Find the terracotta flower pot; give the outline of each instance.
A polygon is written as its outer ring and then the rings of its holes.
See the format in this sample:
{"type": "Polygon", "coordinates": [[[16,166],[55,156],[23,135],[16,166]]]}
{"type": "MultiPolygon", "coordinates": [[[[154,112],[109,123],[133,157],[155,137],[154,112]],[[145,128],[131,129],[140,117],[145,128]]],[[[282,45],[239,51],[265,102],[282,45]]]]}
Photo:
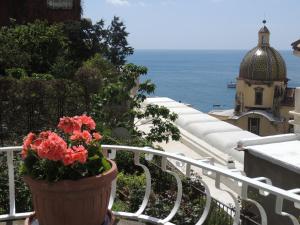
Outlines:
{"type": "Polygon", "coordinates": [[[27,176],[23,177],[32,192],[33,204],[36,215],[40,225],[102,225],[106,216],[111,190],[111,184],[117,175],[117,169],[116,164],[112,161],[110,161],[112,168],[104,174],[97,176],[86,178],[76,181],[67,180],[54,183],[49,183],[45,181],[41,181],[35,180],[27,176]]]}

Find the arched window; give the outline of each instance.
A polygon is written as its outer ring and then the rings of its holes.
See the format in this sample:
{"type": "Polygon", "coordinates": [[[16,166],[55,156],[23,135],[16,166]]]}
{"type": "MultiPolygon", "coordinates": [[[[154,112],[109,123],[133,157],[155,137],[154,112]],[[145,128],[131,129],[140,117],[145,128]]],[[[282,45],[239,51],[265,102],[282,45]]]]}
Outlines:
{"type": "Polygon", "coordinates": [[[47,0],[47,4],[48,8],[55,9],[72,9],[73,7],[73,0],[47,0]]]}

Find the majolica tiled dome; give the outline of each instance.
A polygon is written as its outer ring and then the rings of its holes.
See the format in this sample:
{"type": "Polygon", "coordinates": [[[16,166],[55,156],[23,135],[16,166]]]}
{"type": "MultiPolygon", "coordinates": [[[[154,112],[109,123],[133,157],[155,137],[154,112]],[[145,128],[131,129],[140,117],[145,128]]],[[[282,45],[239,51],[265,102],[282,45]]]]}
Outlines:
{"type": "Polygon", "coordinates": [[[243,59],[241,63],[240,68],[239,78],[252,80],[265,81],[282,81],[286,80],[286,67],[285,62],[280,53],[269,45],[269,39],[270,33],[267,27],[265,26],[260,29],[259,34],[259,39],[258,46],[254,48],[247,53],[243,59]]]}

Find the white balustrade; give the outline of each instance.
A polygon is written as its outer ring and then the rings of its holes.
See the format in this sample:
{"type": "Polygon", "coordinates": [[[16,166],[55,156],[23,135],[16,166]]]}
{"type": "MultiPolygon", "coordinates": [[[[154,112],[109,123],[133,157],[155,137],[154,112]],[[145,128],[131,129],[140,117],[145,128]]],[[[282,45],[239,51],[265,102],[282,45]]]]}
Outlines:
{"type": "MultiPolygon", "coordinates": [[[[256,206],[260,214],[262,225],[267,225],[267,215],[262,205],[248,195],[248,187],[256,189],[263,197],[271,194],[275,196],[276,200],[274,207],[274,212],[280,215],[288,217],[294,225],[300,225],[296,217],[283,211],[282,206],[285,200],[293,202],[295,207],[300,209],[300,189],[286,190],[273,186],[271,181],[267,178],[263,177],[255,178],[249,178],[232,170],[216,167],[210,159],[200,159],[194,160],[183,155],[167,153],[163,151],[159,151],[148,147],[143,148],[124,146],[120,146],[102,145],[104,154],[111,159],[115,159],[118,153],[122,151],[132,152],[134,155],[134,163],[143,169],[146,177],[146,184],[144,198],[138,211],[134,213],[124,212],[113,212],[116,217],[139,220],[156,224],[161,224],[172,225],[171,221],[178,211],[181,203],[183,190],[180,176],[174,171],[168,170],[167,163],[169,160],[173,160],[184,166],[186,170],[182,173],[191,178],[192,167],[194,167],[202,169],[202,176],[207,176],[212,177],[211,174],[214,174],[213,179],[215,179],[215,185],[218,189],[227,193],[232,197],[235,203],[235,214],[233,218],[233,224],[236,225],[240,224],[240,206],[236,194],[227,190],[223,190],[221,184],[222,178],[227,178],[233,180],[236,184],[242,188],[240,199],[247,201],[256,206]],[[175,177],[177,185],[177,194],[174,206],[166,218],[156,218],[143,214],[147,206],[152,188],[151,185],[151,172],[147,167],[141,163],[141,157],[145,157],[146,160],[151,161],[155,155],[161,158],[161,170],[175,177]]],[[[0,221],[19,219],[23,219],[31,214],[32,212],[16,213],[15,188],[13,156],[15,152],[20,152],[22,147],[5,147],[0,149],[0,153],[6,153],[7,159],[9,186],[9,214],[5,215],[0,215],[0,221]]],[[[202,225],[208,217],[211,206],[212,198],[209,186],[201,179],[199,180],[205,189],[206,201],[202,215],[199,215],[199,220],[195,225],[202,225]]],[[[109,207],[111,210],[116,195],[117,185],[116,179],[112,185],[112,189],[109,207]]]]}

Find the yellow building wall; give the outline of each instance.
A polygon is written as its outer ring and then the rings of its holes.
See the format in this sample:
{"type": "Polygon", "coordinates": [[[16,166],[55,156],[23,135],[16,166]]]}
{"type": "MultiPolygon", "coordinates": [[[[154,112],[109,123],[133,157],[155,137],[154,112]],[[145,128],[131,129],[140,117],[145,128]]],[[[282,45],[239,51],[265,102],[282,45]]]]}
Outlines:
{"type": "Polygon", "coordinates": [[[289,125],[287,121],[285,122],[271,122],[263,116],[259,115],[255,114],[257,115],[248,115],[244,116],[237,120],[232,120],[225,121],[239,127],[244,130],[248,130],[248,119],[251,118],[259,118],[260,120],[260,131],[259,135],[262,136],[276,135],[277,134],[288,133],[289,125]]]}
{"type": "MultiPolygon", "coordinates": [[[[241,112],[247,112],[246,107],[252,108],[273,109],[273,100],[274,96],[275,86],[281,86],[284,90],[286,86],[285,82],[279,81],[275,81],[271,83],[259,84],[251,84],[242,79],[238,79],[236,88],[237,92],[241,105],[241,112]],[[255,88],[263,88],[263,100],[262,105],[255,105],[255,88]]],[[[280,122],[274,122],[270,121],[265,117],[261,115],[255,113],[243,116],[236,120],[222,115],[217,115],[213,113],[209,114],[219,119],[230,123],[244,130],[248,130],[248,118],[260,118],[260,130],[259,136],[266,136],[292,132],[291,125],[287,122],[293,118],[289,113],[289,112],[293,110],[293,107],[285,106],[280,106],[279,112],[280,114],[280,122]]]]}
{"type": "Polygon", "coordinates": [[[276,85],[284,87],[284,82],[276,81],[269,85],[269,86],[265,84],[257,85],[259,84],[251,84],[251,85],[245,82],[245,80],[238,79],[237,82],[237,94],[241,99],[243,104],[241,105],[243,106],[242,111],[245,111],[245,107],[267,108],[272,108],[273,105],[274,91],[276,85]],[[262,105],[255,105],[255,88],[263,88],[263,100],[262,105]]]}

